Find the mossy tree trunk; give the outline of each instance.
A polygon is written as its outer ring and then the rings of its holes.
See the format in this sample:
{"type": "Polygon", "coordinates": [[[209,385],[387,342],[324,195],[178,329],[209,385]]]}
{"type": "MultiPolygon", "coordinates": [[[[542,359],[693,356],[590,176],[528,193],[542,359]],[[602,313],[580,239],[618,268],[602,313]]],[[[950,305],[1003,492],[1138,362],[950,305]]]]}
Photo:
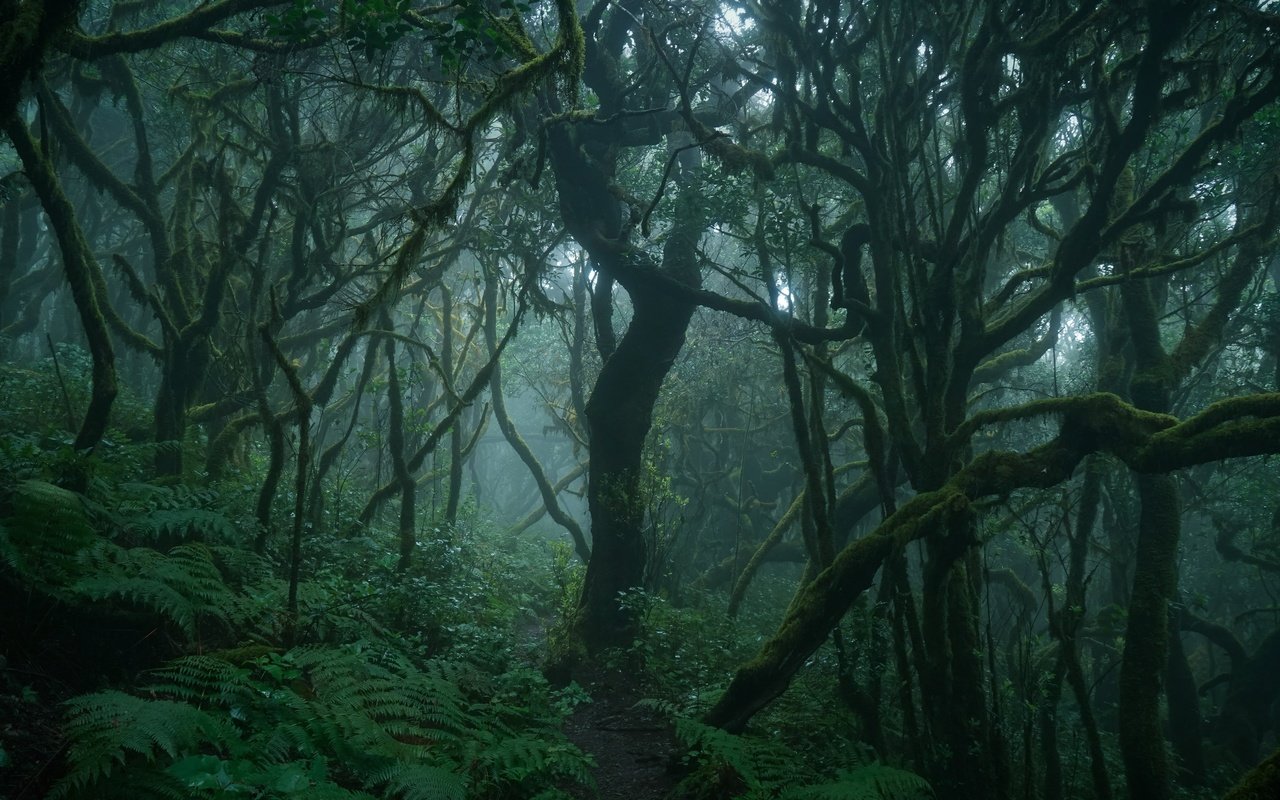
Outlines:
{"type": "Polygon", "coordinates": [[[1278,750],[1244,776],[1222,800],[1271,800],[1280,795],[1280,748],[1278,750]]]}
{"type": "Polygon", "coordinates": [[[585,408],[591,453],[588,474],[588,503],[591,515],[591,552],[579,607],[581,640],[591,653],[605,647],[628,645],[634,635],[636,621],[633,612],[619,602],[619,594],[643,587],[646,550],[644,526],[643,453],[660,388],[683,344],[693,305],[672,302],[658,293],[632,293],[633,318],[612,356],[604,364],[585,408]]]}
{"type": "Polygon", "coordinates": [[[666,46],[650,39],[649,29],[660,21],[656,15],[639,20],[640,3],[596,4],[583,24],[586,40],[584,80],[599,97],[601,126],[562,118],[548,129],[548,157],[556,182],[561,217],[568,232],[583,247],[597,272],[591,310],[603,365],[583,409],[589,447],[588,504],[591,520],[591,551],[574,629],[574,647],[581,646],[589,653],[629,643],[636,630],[635,612],[620,602],[619,594],[645,586],[647,554],[643,487],[644,449],[661,387],[681,350],[696,304],[644,279],[653,274],[682,287],[697,289],[701,284],[698,245],[708,213],[706,199],[700,196],[701,155],[697,147],[680,151],[679,168],[664,178],[664,189],[675,194],[675,211],[659,258],[630,242],[635,222],[617,190],[619,157],[625,147],[657,145],[696,124],[689,106],[689,87],[667,86],[633,94],[622,71],[631,35],[642,56],[657,59],[653,49],[666,46]],[[658,127],[646,121],[634,130],[625,127],[628,104],[665,103],[668,90],[681,93],[681,116],[665,112],[658,127]],[[622,338],[616,338],[612,313],[614,285],[624,287],[633,313],[622,338]]]}
{"type": "MultiPolygon", "coordinates": [[[[456,523],[462,494],[464,459],[464,443],[463,426],[460,421],[450,432],[448,485],[445,512],[445,520],[451,524],[456,523]]],[[[441,309],[440,313],[441,343],[441,368],[450,384],[456,380],[454,330],[454,316],[453,293],[443,282],[441,288],[441,309]]],[[[495,341],[490,346],[497,346],[495,341]]]]}
{"type": "Polygon", "coordinates": [[[1004,757],[1003,743],[993,721],[985,684],[979,621],[979,593],[972,577],[981,573],[976,550],[970,546],[976,542],[975,521],[969,514],[953,518],[945,535],[928,539],[929,556],[924,573],[922,628],[928,666],[926,674],[920,676],[926,713],[930,716],[931,728],[941,741],[950,743],[934,767],[939,787],[962,798],[1003,797],[1008,795],[1007,770],[1001,762],[1004,757]],[[956,748],[953,743],[965,741],[975,743],[972,749],[956,748]]]}
{"type": "MultiPolygon", "coordinates": [[[[398,533],[399,543],[399,557],[396,570],[403,573],[409,569],[416,546],[416,513],[417,483],[407,465],[408,444],[404,410],[404,397],[401,386],[400,368],[396,362],[395,338],[387,337],[384,344],[387,367],[388,424],[387,429],[388,450],[392,465],[392,475],[400,494],[400,503],[398,533]]],[[[387,330],[393,330],[390,315],[384,311],[382,317],[382,326],[387,330]]]]}
{"type": "Polygon", "coordinates": [[[1141,507],[1133,587],[1129,604],[1120,680],[1120,740],[1125,762],[1130,797],[1136,800],[1166,800],[1170,796],[1169,773],[1165,755],[1165,737],[1160,718],[1161,680],[1166,664],[1168,641],[1168,605],[1177,585],[1176,561],[1180,520],[1180,503],[1175,479],[1167,475],[1138,475],[1135,481],[1141,507]]]}
{"type": "MultiPolygon", "coordinates": [[[[1178,701],[1177,686],[1166,686],[1171,677],[1178,678],[1178,663],[1170,676],[1170,629],[1170,605],[1176,597],[1181,516],[1178,483],[1171,474],[1141,474],[1134,477],[1140,508],[1131,588],[1119,685],[1119,730],[1130,795],[1133,800],[1167,800],[1171,791],[1161,714],[1162,686],[1174,692],[1176,714],[1181,727],[1173,739],[1181,767],[1192,784],[1201,780],[1204,766],[1198,715],[1183,708],[1188,701],[1178,701]]],[[[1171,394],[1211,352],[1247,289],[1262,267],[1257,237],[1247,233],[1260,214],[1254,205],[1237,219],[1237,229],[1244,237],[1208,311],[1187,328],[1172,352],[1164,349],[1160,319],[1166,289],[1159,280],[1128,280],[1119,288],[1132,344],[1135,372],[1129,388],[1136,408],[1164,414],[1172,410],[1171,394]]],[[[1120,240],[1120,271],[1130,273],[1163,254],[1148,252],[1149,245],[1139,231],[1131,231],[1120,240]]],[[[1117,200],[1122,207],[1132,201],[1134,176],[1126,171],[1117,200]]],[[[1264,215],[1273,221],[1276,207],[1273,202],[1264,215]]]]}
{"type": "Polygon", "coordinates": [[[92,362],[92,380],[91,399],[73,444],[77,450],[90,450],[96,447],[106,432],[112,407],[118,391],[114,352],[110,335],[95,285],[101,282],[100,269],[77,220],[75,210],[45,153],[22,122],[14,115],[4,121],[5,130],[18,153],[26,174],[41,202],[59,245],[65,274],[86,339],[92,362]]]}
{"type": "Polygon", "coordinates": [[[8,0],[0,4],[0,71],[5,77],[0,83],[0,120],[7,119],[17,111],[22,92],[29,78],[39,73],[47,49],[59,33],[74,23],[77,13],[84,4],[83,0],[8,0]]]}

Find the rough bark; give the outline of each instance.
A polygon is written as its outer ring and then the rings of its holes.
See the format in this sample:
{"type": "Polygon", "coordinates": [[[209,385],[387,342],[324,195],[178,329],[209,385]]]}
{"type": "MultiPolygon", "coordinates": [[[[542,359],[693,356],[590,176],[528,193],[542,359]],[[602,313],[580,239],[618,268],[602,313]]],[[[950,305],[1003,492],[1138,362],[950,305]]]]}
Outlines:
{"type": "MultiPolygon", "coordinates": [[[[638,623],[632,611],[619,603],[619,593],[644,587],[646,556],[642,479],[644,446],[661,386],[681,350],[696,304],[637,277],[637,270],[694,290],[702,284],[697,249],[707,211],[699,193],[696,168],[681,173],[674,217],[659,260],[630,245],[621,205],[611,185],[617,157],[616,146],[584,141],[588,127],[565,123],[554,125],[548,132],[548,149],[566,229],[587,252],[599,272],[592,303],[598,343],[604,362],[584,409],[590,452],[588,487],[592,549],[574,628],[574,645],[592,653],[631,642],[638,623]],[[620,339],[613,345],[610,288],[616,279],[629,293],[634,316],[620,339]]],[[[600,95],[602,107],[622,101],[621,84],[611,83],[627,32],[636,18],[616,10],[600,30],[595,17],[587,43],[587,82],[600,95]]],[[[561,658],[571,661],[575,655],[566,651],[561,658]]]]}
{"type": "MultiPolygon", "coordinates": [[[[464,463],[463,426],[457,423],[450,432],[448,491],[444,518],[450,523],[456,522],[461,500],[464,463]]],[[[453,296],[448,287],[441,285],[441,367],[448,381],[452,383],[456,381],[458,371],[455,367],[453,305],[453,296]]]]}
{"type": "MultiPolygon", "coordinates": [[[[388,450],[392,466],[393,481],[397,486],[400,493],[400,508],[398,532],[399,544],[399,557],[396,570],[403,573],[409,569],[416,544],[416,483],[407,465],[405,456],[407,447],[404,414],[404,404],[396,358],[395,339],[388,337],[384,343],[384,350],[388,368],[388,386],[387,391],[389,415],[387,434],[388,450]]],[[[383,325],[386,329],[391,330],[390,316],[384,312],[383,325]]]]}
{"type": "Polygon", "coordinates": [[[108,426],[111,408],[118,392],[114,352],[105,318],[100,307],[101,300],[94,289],[94,273],[101,272],[77,220],[75,211],[49,161],[23,123],[15,116],[7,116],[4,123],[5,130],[22,160],[24,170],[40,199],[58,243],[66,276],[92,359],[92,386],[90,402],[74,442],[76,450],[91,450],[100,442],[108,426]]]}
{"type": "Polygon", "coordinates": [[[15,113],[27,80],[39,72],[46,52],[56,35],[72,24],[84,0],[26,0],[19,2],[7,2],[0,4],[0,73],[6,77],[0,83],[0,119],[7,119],[15,113]]]}
{"type": "MultiPolygon", "coordinates": [[[[628,644],[636,633],[634,615],[619,603],[619,593],[643,587],[646,552],[642,488],[643,452],[660,388],[683,344],[694,307],[645,289],[631,293],[634,316],[616,349],[603,366],[585,408],[591,452],[588,474],[588,503],[591,515],[592,548],[579,607],[579,632],[588,652],[628,644]]],[[[673,237],[668,260],[687,260],[692,267],[695,236],[673,237]]]]}

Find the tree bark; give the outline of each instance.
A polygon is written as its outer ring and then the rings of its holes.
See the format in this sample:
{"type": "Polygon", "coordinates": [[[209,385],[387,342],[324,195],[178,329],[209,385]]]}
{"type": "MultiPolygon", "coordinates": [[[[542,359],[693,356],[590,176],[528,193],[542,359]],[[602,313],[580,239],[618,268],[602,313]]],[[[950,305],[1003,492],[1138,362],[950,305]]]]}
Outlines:
{"type": "Polygon", "coordinates": [[[24,170],[40,199],[58,242],[68,283],[86,338],[92,361],[92,386],[90,402],[73,445],[78,450],[92,450],[102,439],[108,426],[111,408],[118,392],[114,353],[107,325],[94,288],[94,273],[101,272],[77,221],[74,209],[51,165],[23,123],[15,116],[8,116],[4,121],[5,130],[22,160],[24,170]]]}
{"type": "MultiPolygon", "coordinates": [[[[612,356],[604,364],[585,408],[591,452],[588,473],[588,502],[592,523],[592,548],[579,607],[579,633],[588,652],[629,644],[635,634],[637,621],[631,611],[618,602],[620,593],[643,587],[646,552],[642,482],[644,443],[651,426],[660,388],[683,345],[694,307],[646,288],[632,292],[633,318],[612,356]]],[[[693,260],[696,237],[672,237],[678,244],[669,244],[670,259],[693,260]]],[[[696,274],[696,267],[682,271],[696,274]]]]}

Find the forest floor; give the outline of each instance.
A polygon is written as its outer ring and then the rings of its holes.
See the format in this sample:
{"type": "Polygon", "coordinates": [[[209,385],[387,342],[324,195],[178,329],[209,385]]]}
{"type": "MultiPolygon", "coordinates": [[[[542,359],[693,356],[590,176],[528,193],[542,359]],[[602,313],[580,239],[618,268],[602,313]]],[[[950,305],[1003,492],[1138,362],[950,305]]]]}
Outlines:
{"type": "Polygon", "coordinates": [[[671,768],[676,748],[670,721],[653,711],[634,706],[642,696],[632,677],[618,671],[593,671],[575,676],[592,700],[580,704],[566,721],[565,732],[570,741],[595,760],[596,766],[593,772],[597,788],[578,788],[571,793],[577,798],[607,800],[659,800],[668,796],[679,779],[671,768]]]}

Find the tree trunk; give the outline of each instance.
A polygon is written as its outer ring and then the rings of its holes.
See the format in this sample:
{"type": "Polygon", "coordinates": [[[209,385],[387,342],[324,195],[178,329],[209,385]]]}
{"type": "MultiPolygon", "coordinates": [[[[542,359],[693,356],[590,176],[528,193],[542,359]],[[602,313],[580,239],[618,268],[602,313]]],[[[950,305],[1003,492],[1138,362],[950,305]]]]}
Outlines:
{"type": "Polygon", "coordinates": [[[1165,691],[1168,708],[1170,737],[1178,763],[1180,783],[1189,786],[1203,785],[1205,777],[1205,765],[1202,747],[1202,730],[1199,694],[1197,684],[1186,657],[1181,638],[1181,609],[1173,609],[1169,621],[1169,643],[1165,674],[1165,691]]]}
{"type": "Polygon", "coordinates": [[[619,602],[619,594],[644,586],[646,555],[642,486],[643,450],[661,387],[681,349],[696,306],[654,287],[632,272],[652,270],[693,288],[702,285],[697,249],[706,217],[705,201],[700,195],[696,167],[680,172],[674,219],[659,263],[627,244],[620,204],[610,187],[612,179],[611,155],[601,147],[594,158],[585,158],[579,138],[564,126],[555,126],[547,136],[565,226],[596,264],[598,275],[592,305],[599,348],[604,362],[584,411],[589,444],[588,499],[592,530],[592,549],[574,628],[574,641],[589,653],[631,643],[636,630],[636,616],[619,602]],[[613,341],[610,288],[615,279],[629,292],[633,313],[631,322],[615,348],[613,341]]]}
{"type": "Polygon", "coordinates": [[[579,607],[579,635],[588,652],[629,644],[637,630],[634,615],[619,602],[619,594],[643,586],[646,557],[643,498],[641,491],[643,449],[661,386],[683,344],[694,307],[650,290],[632,291],[633,319],[614,352],[603,367],[585,409],[591,450],[588,474],[588,501],[592,523],[592,548],[579,607]]]}
{"type": "Polygon", "coordinates": [[[1121,748],[1126,766],[1129,795],[1134,800],[1168,800],[1170,794],[1164,735],[1160,722],[1161,677],[1164,673],[1168,640],[1168,604],[1176,589],[1177,579],[1176,561],[1180,523],[1179,495],[1175,479],[1167,475],[1136,475],[1135,480],[1141,505],[1134,577],[1121,667],[1119,704],[1121,748]]]}
{"type": "Polygon", "coordinates": [[[92,386],[90,403],[74,443],[76,450],[91,450],[99,443],[106,431],[113,402],[118,392],[114,353],[106,322],[99,303],[103,301],[94,290],[94,275],[99,269],[75,216],[74,208],[64,192],[52,166],[31,136],[25,125],[14,115],[4,120],[4,127],[21,159],[26,173],[40,199],[58,242],[68,283],[86,338],[92,361],[92,386]]]}

